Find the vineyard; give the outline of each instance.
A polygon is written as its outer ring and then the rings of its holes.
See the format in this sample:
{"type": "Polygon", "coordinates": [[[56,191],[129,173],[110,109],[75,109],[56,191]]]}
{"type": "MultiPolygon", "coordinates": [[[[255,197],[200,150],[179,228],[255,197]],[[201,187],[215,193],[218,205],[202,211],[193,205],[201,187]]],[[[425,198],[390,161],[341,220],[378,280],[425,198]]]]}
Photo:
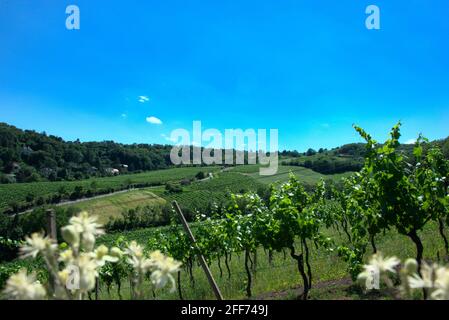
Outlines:
{"type": "MultiPolygon", "coordinates": [[[[253,270],[252,298],[273,299],[296,299],[302,289],[302,284],[298,276],[297,264],[290,257],[287,252],[273,252],[270,258],[269,252],[259,247],[256,254],[257,260],[253,270]]],[[[370,294],[353,283],[347,272],[347,264],[333,252],[310,247],[310,263],[314,271],[314,288],[310,294],[310,299],[378,299],[383,297],[378,294],[370,294]]],[[[217,259],[213,259],[210,264],[211,270],[223,294],[226,299],[246,299],[246,273],[243,253],[232,253],[229,258],[230,278],[225,266],[224,259],[220,259],[220,267],[217,259]]],[[[192,271],[194,282],[190,276],[190,270],[186,268],[181,270],[181,294],[184,299],[215,299],[202,269],[195,262],[192,271]]],[[[389,232],[378,238],[378,248],[386,254],[406,258],[415,255],[415,248],[405,238],[394,232],[389,232]]],[[[426,249],[425,259],[434,260],[441,254],[442,241],[434,237],[437,227],[434,223],[423,229],[422,238],[426,249]]],[[[149,229],[119,234],[105,235],[98,241],[112,247],[119,238],[129,241],[134,240],[143,244],[157,232],[153,229],[149,229]]],[[[102,289],[102,299],[119,299],[117,292],[117,285],[113,283],[108,292],[105,285],[102,289]]],[[[179,292],[162,291],[157,295],[157,299],[180,299],[179,292]]],[[[325,234],[338,242],[345,243],[345,237],[334,230],[324,230],[325,234]]],[[[126,299],[128,283],[123,279],[121,292],[122,298],[126,299]]],[[[166,228],[161,228],[160,232],[166,232],[166,228]]],[[[151,287],[148,281],[149,291],[151,287]]]]}
{"type": "MultiPolygon", "coordinates": [[[[215,178],[189,185],[181,192],[165,193],[166,199],[187,203],[208,202],[208,215],[198,214],[191,226],[198,244],[193,245],[173,212],[169,226],[102,235],[98,240],[98,244],[114,247],[117,252],[125,252],[139,242],[146,252],[160,251],[183,264],[177,272],[176,290],[154,290],[151,284],[154,280],[141,275],[138,293],[134,283],[135,273],[130,272],[130,260],[122,257],[101,264],[97,293],[99,299],[127,299],[135,296],[164,299],[205,299],[214,298],[198,265],[198,254],[204,256],[227,299],[273,297],[308,299],[332,298],[445,299],[449,294],[447,280],[449,269],[445,266],[449,257],[447,226],[449,222],[449,162],[438,147],[428,146],[425,138],[419,137],[414,147],[412,158],[399,150],[400,127],[398,123],[390,133],[390,138],[380,145],[358,126],[354,128],[367,141],[363,169],[343,179],[343,188],[329,187],[323,179],[317,183],[312,191],[308,191],[292,172],[286,182],[271,186],[268,198],[262,197],[255,192],[262,184],[240,172],[218,172],[215,178]],[[379,270],[383,283],[376,292],[369,291],[362,285],[370,276],[367,270],[374,266],[379,270]],[[411,258],[399,272],[401,259],[411,258]],[[229,195],[229,201],[221,202],[225,193],[229,195]],[[397,273],[396,280],[389,279],[397,273]],[[431,264],[431,260],[443,265],[431,264]],[[401,279],[401,286],[395,285],[401,279]]],[[[30,265],[23,261],[4,264],[0,270],[0,278],[4,283],[10,274],[25,266],[30,270],[37,267],[41,281],[48,279],[42,260],[34,260],[30,265]]],[[[70,244],[73,237],[64,237],[70,244]]]]}
{"type": "Polygon", "coordinates": [[[169,202],[176,200],[185,211],[192,212],[199,211],[204,214],[208,210],[210,210],[211,204],[221,205],[225,203],[231,193],[243,193],[249,191],[253,191],[255,192],[264,185],[251,178],[231,171],[232,172],[222,172],[218,174],[212,179],[202,182],[194,183],[184,188],[182,192],[169,194],[155,190],[155,193],[169,202]]]}
{"type": "MultiPolygon", "coordinates": [[[[3,184],[0,185],[0,212],[3,212],[14,207],[23,207],[43,204],[48,203],[58,202],[62,199],[77,199],[88,195],[108,193],[129,188],[143,186],[155,186],[174,181],[178,182],[183,179],[193,179],[198,172],[203,170],[200,168],[188,167],[145,172],[141,173],[77,181],[59,182],[39,182],[33,183],[3,184]]],[[[207,170],[213,172],[218,170],[218,167],[208,167],[207,170]]]]}
{"type": "Polygon", "coordinates": [[[267,176],[259,176],[259,165],[249,165],[245,166],[239,167],[238,166],[232,169],[233,172],[239,172],[247,175],[255,179],[259,182],[265,184],[280,183],[288,181],[289,177],[291,173],[298,177],[304,185],[314,185],[320,181],[321,179],[330,180],[337,182],[341,180],[341,178],[348,177],[353,172],[348,172],[337,174],[321,174],[309,169],[303,167],[295,166],[283,165],[279,166],[277,173],[273,175],[267,176]]]}

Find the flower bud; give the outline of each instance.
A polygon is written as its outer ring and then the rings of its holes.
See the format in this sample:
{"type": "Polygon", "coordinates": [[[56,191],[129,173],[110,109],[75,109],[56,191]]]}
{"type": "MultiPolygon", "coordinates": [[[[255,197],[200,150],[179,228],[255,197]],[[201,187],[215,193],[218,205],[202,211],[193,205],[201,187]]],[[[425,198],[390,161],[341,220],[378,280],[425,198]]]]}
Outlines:
{"type": "Polygon", "coordinates": [[[357,283],[362,286],[365,286],[366,284],[366,282],[368,278],[368,274],[365,272],[360,273],[357,277],[357,283]]]}
{"type": "Polygon", "coordinates": [[[61,252],[58,260],[65,263],[70,263],[73,259],[73,253],[71,249],[67,249],[67,250],[61,252]]]}
{"type": "Polygon", "coordinates": [[[404,267],[407,273],[410,274],[416,273],[418,269],[418,264],[416,260],[411,258],[410,258],[408,259],[407,259],[404,265],[404,267]]]}
{"type": "Polygon", "coordinates": [[[96,250],[96,257],[99,261],[100,260],[106,255],[107,255],[109,250],[108,249],[105,245],[100,245],[96,250]]]}
{"type": "Polygon", "coordinates": [[[63,270],[58,272],[58,275],[62,284],[64,285],[66,284],[70,273],[68,273],[70,272],[66,269],[63,270]]]}
{"type": "Polygon", "coordinates": [[[92,251],[94,247],[95,243],[95,236],[92,234],[88,233],[84,233],[83,235],[82,242],[83,248],[88,251],[92,251]]]}
{"type": "Polygon", "coordinates": [[[110,255],[113,257],[119,258],[119,259],[123,256],[123,252],[117,247],[112,247],[110,251],[110,255]]]}
{"type": "Polygon", "coordinates": [[[95,287],[95,283],[96,279],[95,274],[94,272],[86,272],[80,275],[80,290],[83,292],[88,292],[94,289],[95,287]]]}
{"type": "Polygon", "coordinates": [[[74,226],[70,225],[66,226],[61,229],[63,239],[68,243],[73,246],[78,246],[79,244],[79,234],[74,226]]]}

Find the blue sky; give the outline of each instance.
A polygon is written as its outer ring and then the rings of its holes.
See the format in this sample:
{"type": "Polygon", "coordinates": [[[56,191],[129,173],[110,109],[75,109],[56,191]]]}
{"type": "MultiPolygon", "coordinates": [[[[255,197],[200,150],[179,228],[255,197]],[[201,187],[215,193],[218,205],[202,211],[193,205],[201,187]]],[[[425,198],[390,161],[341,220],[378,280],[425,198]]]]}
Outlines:
{"type": "Polygon", "coordinates": [[[165,137],[175,128],[191,129],[193,120],[201,120],[204,128],[278,129],[280,148],[304,150],[309,147],[333,147],[346,143],[360,140],[352,127],[353,123],[359,124],[380,140],[385,139],[389,128],[399,120],[403,121],[403,142],[415,138],[419,132],[432,139],[449,136],[449,4],[448,0],[370,1],[353,0],[217,1],[162,1],[20,0],[8,1],[0,1],[0,120],[22,128],[43,131],[71,140],[112,140],[123,142],[168,143],[165,137]],[[366,30],[365,25],[365,8],[371,4],[379,5],[381,12],[381,30],[366,30]],[[65,29],[65,7],[70,4],[78,5],[81,12],[81,30],[65,29]],[[145,121],[149,117],[159,118],[162,123],[156,124],[145,121]]]}

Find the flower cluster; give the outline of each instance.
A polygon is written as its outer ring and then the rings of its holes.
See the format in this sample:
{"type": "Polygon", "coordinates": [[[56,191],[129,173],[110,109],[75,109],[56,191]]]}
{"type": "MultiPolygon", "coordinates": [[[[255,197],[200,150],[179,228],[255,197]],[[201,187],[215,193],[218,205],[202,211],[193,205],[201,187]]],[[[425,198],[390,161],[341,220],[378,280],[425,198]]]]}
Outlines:
{"type": "Polygon", "coordinates": [[[4,291],[5,294],[12,299],[40,300],[45,298],[46,294],[45,288],[37,281],[34,274],[28,275],[26,269],[21,269],[18,273],[13,275],[8,279],[6,288],[4,291]]]}
{"type": "Polygon", "coordinates": [[[408,275],[407,278],[408,285],[410,289],[422,289],[426,290],[429,295],[431,299],[438,300],[449,300],[449,268],[441,266],[435,263],[431,264],[424,262],[422,266],[420,274],[416,272],[412,273],[412,275],[408,275]]]}
{"type": "Polygon", "coordinates": [[[372,256],[368,264],[363,266],[364,271],[358,275],[357,279],[361,283],[365,283],[368,290],[369,289],[379,289],[379,283],[381,279],[389,285],[392,285],[389,276],[389,274],[397,272],[394,269],[400,264],[400,260],[395,257],[385,258],[383,257],[382,253],[377,253],[372,256]]]}
{"type": "MultiPolygon", "coordinates": [[[[36,278],[34,274],[30,274],[24,269],[13,275],[8,279],[4,293],[9,299],[24,299],[28,300],[43,299],[84,299],[96,286],[101,268],[108,262],[115,263],[126,256],[128,262],[134,271],[134,275],[138,275],[137,285],[141,288],[145,274],[151,273],[151,279],[156,288],[164,287],[167,282],[175,283],[172,273],[179,270],[180,264],[171,258],[165,256],[158,251],[151,253],[147,259],[144,254],[143,248],[134,241],[130,243],[125,252],[116,247],[110,249],[103,244],[95,248],[96,237],[104,233],[95,216],[91,216],[86,212],[82,212],[69,220],[69,224],[61,229],[62,237],[66,242],[58,248],[55,241],[38,233],[33,234],[25,239],[25,243],[20,249],[22,258],[34,258],[41,256],[45,262],[50,277],[48,286],[43,286],[36,278]]],[[[137,296],[142,297],[140,290],[137,296]]]]}
{"type": "Polygon", "coordinates": [[[133,240],[125,251],[127,258],[127,262],[134,268],[134,297],[138,299],[142,297],[143,292],[141,288],[144,276],[151,272],[150,278],[154,286],[158,289],[164,287],[169,281],[172,285],[172,292],[175,288],[175,281],[172,274],[180,270],[181,263],[176,261],[172,258],[164,255],[158,250],[150,253],[148,257],[145,255],[142,247],[133,240]]]}
{"type": "Polygon", "coordinates": [[[396,257],[384,258],[380,252],[372,256],[368,264],[364,266],[364,271],[357,276],[360,283],[365,283],[367,289],[377,288],[369,285],[379,279],[382,280],[390,288],[394,287],[393,283],[388,275],[395,274],[399,275],[401,282],[399,289],[403,296],[410,296],[415,289],[424,290],[428,298],[436,300],[449,300],[449,268],[435,263],[430,263],[423,262],[421,269],[418,273],[418,264],[416,260],[411,258],[407,259],[404,264],[402,269],[398,272],[396,267],[400,264],[400,260],[396,257]]]}

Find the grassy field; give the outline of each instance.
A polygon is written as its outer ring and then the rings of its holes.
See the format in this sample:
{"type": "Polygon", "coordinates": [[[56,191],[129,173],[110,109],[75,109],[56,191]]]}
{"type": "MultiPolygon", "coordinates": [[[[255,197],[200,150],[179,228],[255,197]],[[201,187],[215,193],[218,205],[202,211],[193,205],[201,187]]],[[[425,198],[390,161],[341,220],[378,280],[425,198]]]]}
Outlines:
{"type": "Polygon", "coordinates": [[[158,205],[166,204],[166,200],[159,197],[152,192],[151,188],[144,188],[146,189],[132,190],[127,192],[84,201],[76,204],[61,206],[64,207],[73,207],[82,210],[88,210],[90,213],[99,217],[99,222],[104,224],[107,223],[110,218],[120,216],[122,212],[131,209],[141,206],[158,205]]]}
{"type": "MultiPolygon", "coordinates": [[[[314,287],[310,293],[310,299],[390,299],[387,293],[382,291],[375,294],[364,293],[359,287],[353,284],[346,270],[347,266],[345,262],[340,259],[335,252],[330,252],[310,245],[311,253],[311,263],[314,276],[314,287]]],[[[264,299],[294,299],[301,291],[301,282],[295,261],[291,259],[288,253],[284,256],[283,252],[275,253],[271,266],[268,261],[268,255],[260,248],[257,254],[257,266],[253,281],[253,298],[264,299]]],[[[245,299],[246,274],[243,261],[245,256],[234,254],[230,263],[231,275],[229,279],[222,260],[221,264],[223,272],[221,277],[217,261],[210,263],[211,270],[220,288],[225,299],[245,299]]],[[[415,247],[409,239],[392,230],[377,239],[378,249],[387,256],[395,255],[402,259],[415,256],[415,247]]],[[[195,282],[194,286],[190,280],[186,270],[181,271],[181,282],[183,299],[215,299],[201,268],[196,265],[193,271],[195,282]]],[[[444,256],[442,239],[437,236],[437,228],[435,224],[429,223],[421,234],[425,249],[423,258],[435,260],[444,256]]],[[[116,235],[105,235],[100,242],[113,243],[117,236],[122,236],[130,240],[142,241],[151,237],[157,229],[147,229],[134,232],[123,233],[116,235]]],[[[177,291],[171,293],[166,289],[156,293],[157,299],[180,299],[177,291]]],[[[101,293],[102,299],[118,299],[116,288],[112,288],[109,295],[103,285],[101,293]]],[[[344,238],[332,229],[325,232],[339,243],[344,242],[344,238]]],[[[122,294],[124,299],[128,296],[129,284],[123,280],[122,294]]],[[[147,298],[152,298],[151,286],[148,282],[147,298]]]]}

